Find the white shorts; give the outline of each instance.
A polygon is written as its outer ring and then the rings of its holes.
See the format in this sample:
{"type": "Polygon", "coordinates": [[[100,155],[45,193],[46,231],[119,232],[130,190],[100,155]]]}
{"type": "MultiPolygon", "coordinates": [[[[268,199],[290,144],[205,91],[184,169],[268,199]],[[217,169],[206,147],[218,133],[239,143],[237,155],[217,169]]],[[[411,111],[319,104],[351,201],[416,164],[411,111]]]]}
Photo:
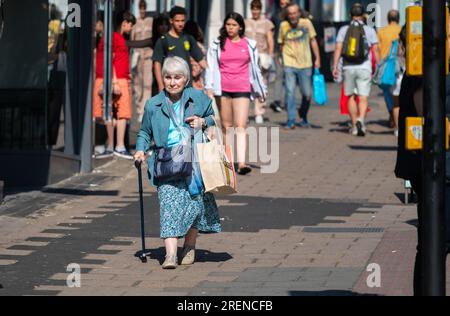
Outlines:
{"type": "Polygon", "coordinates": [[[350,96],[353,95],[369,97],[371,90],[372,72],[366,69],[344,69],[344,90],[346,96],[350,96]]]}

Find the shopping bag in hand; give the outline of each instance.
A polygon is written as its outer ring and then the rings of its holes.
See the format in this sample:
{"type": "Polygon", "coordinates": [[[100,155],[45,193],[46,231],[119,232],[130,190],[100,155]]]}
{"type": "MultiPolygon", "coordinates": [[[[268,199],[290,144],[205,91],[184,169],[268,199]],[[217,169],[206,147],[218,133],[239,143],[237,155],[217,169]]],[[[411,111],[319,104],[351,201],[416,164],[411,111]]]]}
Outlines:
{"type": "Polygon", "coordinates": [[[316,69],[314,74],[313,77],[313,89],[314,95],[313,93],[315,103],[319,105],[326,105],[328,102],[325,79],[323,75],[319,72],[319,69],[316,69]]]}
{"type": "Polygon", "coordinates": [[[209,192],[227,194],[232,194],[237,192],[236,187],[236,177],[231,146],[223,144],[223,139],[221,130],[216,126],[213,127],[214,131],[214,138],[210,140],[210,142],[197,144],[197,154],[204,186],[205,192],[209,192]]]}

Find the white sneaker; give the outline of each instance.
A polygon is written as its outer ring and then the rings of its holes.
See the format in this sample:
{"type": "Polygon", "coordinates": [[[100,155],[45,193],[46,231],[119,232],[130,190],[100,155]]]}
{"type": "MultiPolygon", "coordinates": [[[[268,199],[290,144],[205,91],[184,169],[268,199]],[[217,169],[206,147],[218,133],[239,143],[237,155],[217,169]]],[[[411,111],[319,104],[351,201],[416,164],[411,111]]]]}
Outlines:
{"type": "Polygon", "coordinates": [[[356,126],[352,126],[354,127],[350,127],[349,132],[352,136],[357,136],[358,134],[358,130],[356,126]]]}
{"type": "Polygon", "coordinates": [[[119,151],[116,147],[113,154],[118,157],[129,160],[133,160],[133,155],[130,153],[125,149],[119,149],[119,151]]]}
{"type": "Polygon", "coordinates": [[[263,116],[259,115],[258,114],[255,118],[255,123],[259,125],[264,123],[264,119],[263,116]]]}
{"type": "Polygon", "coordinates": [[[365,125],[363,121],[359,120],[356,123],[357,132],[357,136],[363,137],[365,136],[367,131],[365,125]]]}
{"type": "Polygon", "coordinates": [[[94,153],[93,158],[98,159],[103,159],[110,158],[114,156],[114,152],[110,150],[107,149],[102,153],[95,154],[94,153]]]}
{"type": "Polygon", "coordinates": [[[94,153],[95,155],[102,154],[106,151],[106,149],[105,145],[97,145],[99,146],[95,146],[94,151],[94,153]]]}
{"type": "Polygon", "coordinates": [[[398,138],[398,134],[399,136],[398,132],[399,133],[397,128],[394,132],[394,136],[398,138]]]}

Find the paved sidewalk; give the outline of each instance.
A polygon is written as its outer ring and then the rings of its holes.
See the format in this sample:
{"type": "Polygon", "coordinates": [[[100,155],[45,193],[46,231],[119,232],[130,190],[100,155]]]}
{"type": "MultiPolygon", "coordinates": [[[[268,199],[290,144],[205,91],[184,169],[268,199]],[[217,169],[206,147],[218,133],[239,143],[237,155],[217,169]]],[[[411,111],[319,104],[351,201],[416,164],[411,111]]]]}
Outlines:
{"type": "MultiPolygon", "coordinates": [[[[159,237],[158,203],[153,189],[146,185],[145,195],[147,247],[151,252],[150,262],[143,264],[133,256],[140,249],[139,210],[136,172],[129,161],[113,160],[89,175],[80,175],[40,192],[32,192],[9,197],[0,209],[0,295],[293,295],[412,295],[412,270],[415,252],[415,205],[403,205],[403,182],[393,176],[396,152],[396,140],[391,131],[385,127],[386,109],[375,91],[367,124],[370,133],[364,139],[349,136],[346,125],[348,119],[339,115],[336,92],[339,88],[332,84],[329,88],[330,105],[325,107],[312,106],[310,119],[314,128],[289,131],[280,130],[280,163],[278,173],[262,175],[256,167],[251,175],[239,178],[239,195],[217,197],[224,232],[214,235],[201,235],[198,241],[197,260],[193,266],[184,266],[172,271],[162,270],[160,265],[164,258],[163,244],[159,237]],[[81,288],[68,288],[65,282],[69,274],[66,268],[71,262],[81,265],[81,288]],[[366,269],[370,263],[379,264],[381,269],[381,288],[369,288],[366,281],[370,274],[366,269]]],[[[285,121],[286,113],[274,114],[268,109],[266,126],[276,126],[285,121]]],[[[450,291],[450,278],[446,282],[450,291]]]]}

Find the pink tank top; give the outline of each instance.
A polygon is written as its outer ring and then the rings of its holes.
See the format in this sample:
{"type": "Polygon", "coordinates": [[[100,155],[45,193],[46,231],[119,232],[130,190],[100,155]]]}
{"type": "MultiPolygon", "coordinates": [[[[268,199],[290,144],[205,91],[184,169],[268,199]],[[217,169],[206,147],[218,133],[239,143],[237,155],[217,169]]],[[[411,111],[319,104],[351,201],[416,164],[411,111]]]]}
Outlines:
{"type": "Polygon", "coordinates": [[[247,93],[251,92],[250,75],[250,64],[251,60],[248,48],[248,41],[243,37],[238,43],[234,43],[227,37],[224,51],[221,51],[219,67],[221,76],[222,91],[247,93]]]}

